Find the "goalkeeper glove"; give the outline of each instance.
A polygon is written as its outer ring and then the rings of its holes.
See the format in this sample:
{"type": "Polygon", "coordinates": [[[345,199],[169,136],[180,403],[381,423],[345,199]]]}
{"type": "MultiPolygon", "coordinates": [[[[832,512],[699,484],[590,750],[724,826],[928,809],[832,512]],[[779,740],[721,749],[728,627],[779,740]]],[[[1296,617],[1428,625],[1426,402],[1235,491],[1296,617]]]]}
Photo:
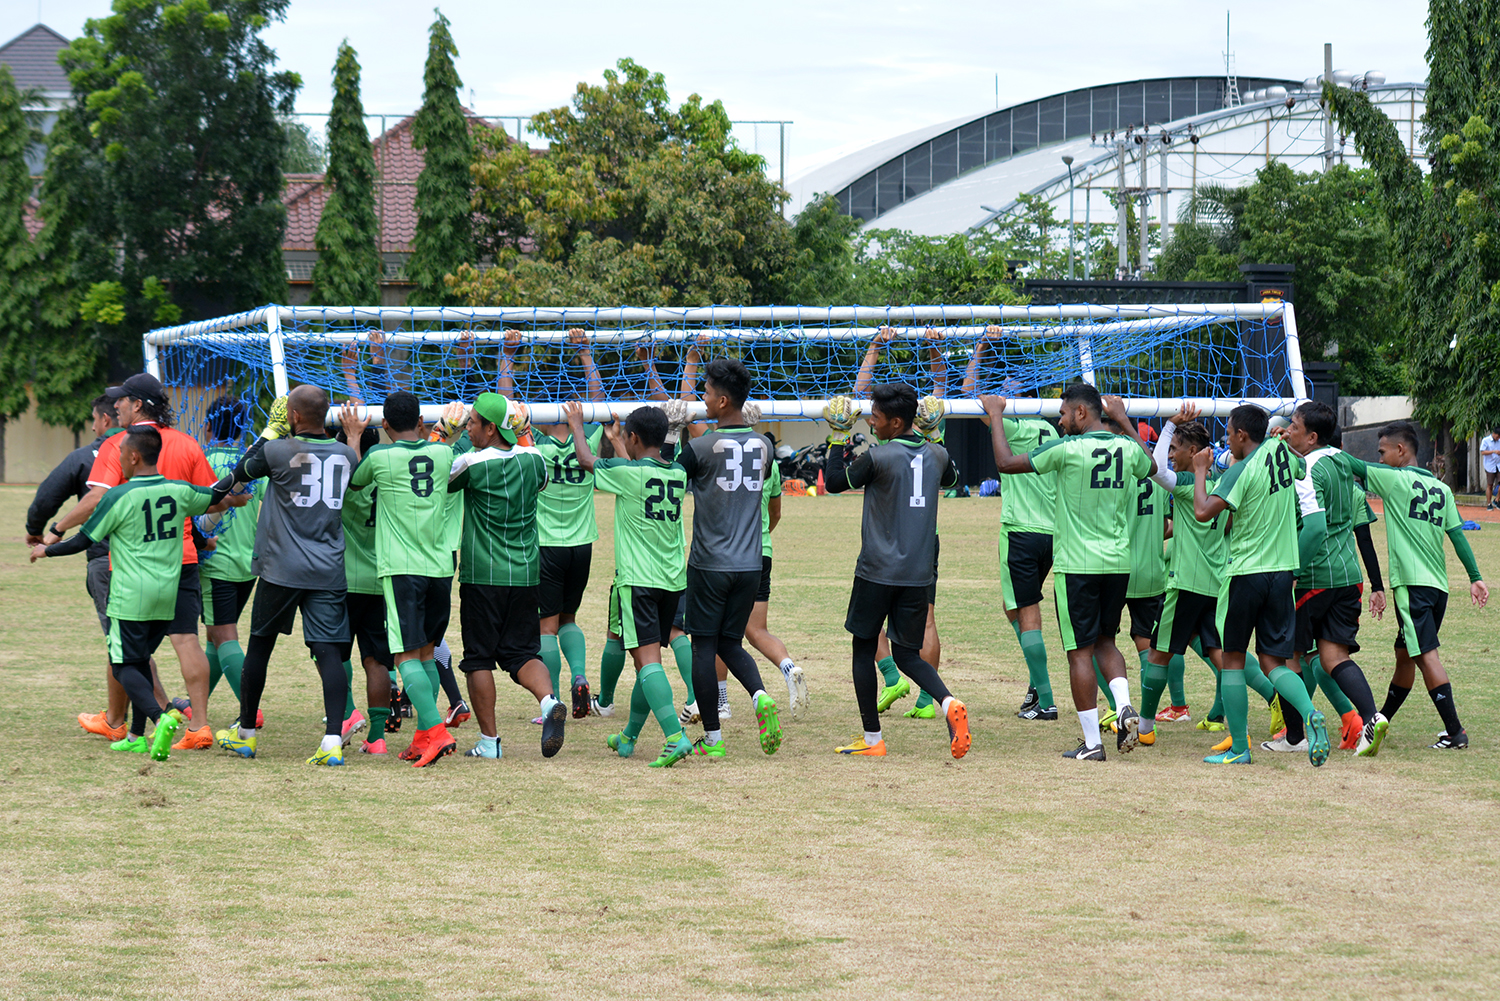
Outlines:
{"type": "Polygon", "coordinates": [[[685,401],[679,399],[667,400],[663,406],[669,424],[665,442],[669,444],[674,444],[679,440],[681,433],[689,423],[688,406],[685,401]]]}
{"type": "Polygon", "coordinates": [[[266,425],[261,433],[261,437],[271,440],[288,437],[291,432],[287,411],[288,397],[283,395],[277,397],[273,402],[269,411],[266,425]]]}
{"type": "Polygon", "coordinates": [[[914,425],[927,442],[941,444],[943,440],[943,422],[945,415],[943,402],[932,394],[920,398],[914,425]]]}
{"type": "Polygon", "coordinates": [[[515,433],[518,445],[525,446],[531,445],[531,422],[528,408],[522,403],[518,401],[512,401],[508,404],[505,420],[506,426],[515,433]]]}
{"type": "Polygon", "coordinates": [[[762,416],[762,412],[759,405],[750,401],[746,401],[741,409],[747,425],[753,426],[761,422],[762,416]]]}
{"type": "Polygon", "coordinates": [[[832,432],[827,438],[828,444],[848,444],[855,423],[861,414],[859,402],[847,396],[839,396],[829,400],[824,409],[824,418],[832,432]]]}

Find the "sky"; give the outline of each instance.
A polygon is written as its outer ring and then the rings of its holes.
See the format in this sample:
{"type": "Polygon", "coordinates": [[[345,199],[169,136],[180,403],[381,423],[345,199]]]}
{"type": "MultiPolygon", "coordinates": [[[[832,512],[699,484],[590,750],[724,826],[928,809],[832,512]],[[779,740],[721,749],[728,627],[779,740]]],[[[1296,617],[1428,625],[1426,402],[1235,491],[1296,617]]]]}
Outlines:
{"type": "MultiPolygon", "coordinates": [[[[732,119],[787,119],[787,177],[882,138],[995,107],[997,82],[1002,107],[1077,87],[1159,76],[1223,74],[1226,6],[1185,0],[1127,3],[1116,0],[1073,0],[1055,7],[1048,3],[911,2],[907,0],[769,0],[747,5],[650,0],[516,4],[469,0],[445,0],[441,8],[452,23],[466,104],[485,116],[525,115],[566,104],[579,80],[599,81],[603,71],[625,55],[664,75],[674,102],[695,94],[723,101],[732,119]]],[[[1415,1],[1365,0],[1354,18],[1343,4],[1262,0],[1254,5],[1230,6],[1231,46],[1240,75],[1302,79],[1322,72],[1322,43],[1333,42],[1336,69],[1381,70],[1391,83],[1425,80],[1425,5],[1415,1]]],[[[366,112],[405,114],[420,104],[430,6],[395,0],[292,0],[285,20],[265,32],[282,65],[302,75],[298,111],[325,112],[331,100],[331,69],[338,44],[347,37],[360,54],[366,112]]],[[[0,5],[0,44],[40,20],[71,39],[88,19],[108,14],[107,0],[8,0],[0,5]]],[[[738,128],[741,143],[768,157],[772,175],[779,169],[776,127],[738,128]]]]}

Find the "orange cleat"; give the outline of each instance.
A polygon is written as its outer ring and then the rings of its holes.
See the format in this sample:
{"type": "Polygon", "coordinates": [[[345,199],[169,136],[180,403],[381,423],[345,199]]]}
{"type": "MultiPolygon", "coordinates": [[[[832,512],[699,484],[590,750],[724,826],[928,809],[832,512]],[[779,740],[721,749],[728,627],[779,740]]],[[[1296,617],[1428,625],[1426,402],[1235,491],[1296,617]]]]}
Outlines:
{"type": "Polygon", "coordinates": [[[1231,750],[1233,745],[1233,737],[1227,735],[1222,741],[1211,748],[1212,752],[1217,753],[1223,753],[1231,750]]]}
{"type": "Polygon", "coordinates": [[[1357,748],[1364,725],[1363,721],[1357,710],[1352,709],[1347,713],[1342,715],[1342,737],[1339,749],[1353,750],[1357,748]]]}
{"type": "Polygon", "coordinates": [[[429,731],[417,730],[407,748],[398,754],[399,760],[416,761],[421,757],[429,731]]]}
{"type": "Polygon", "coordinates": [[[170,746],[172,750],[191,750],[212,748],[215,743],[210,727],[206,725],[196,730],[186,730],[178,741],[170,746]]]}
{"type": "Polygon", "coordinates": [[[848,745],[837,747],[836,752],[843,755],[860,756],[886,756],[887,752],[883,739],[872,745],[868,744],[862,735],[856,735],[848,745]]]}
{"type": "Polygon", "coordinates": [[[1156,741],[1156,732],[1154,729],[1151,731],[1138,733],[1138,743],[1147,746],[1153,746],[1156,741]]]}
{"type": "Polygon", "coordinates": [[[414,760],[413,767],[420,768],[428,766],[441,757],[451,754],[456,750],[457,744],[443,724],[439,724],[425,731],[419,731],[416,738],[424,743],[420,755],[414,760]]]}
{"type": "Polygon", "coordinates": [[[950,704],[946,715],[950,736],[950,745],[953,758],[961,759],[968,753],[971,743],[971,736],[968,724],[966,706],[955,698],[950,704]]]}
{"type": "Polygon", "coordinates": [[[80,726],[87,732],[103,736],[112,741],[119,741],[125,738],[127,726],[123,720],[119,726],[115,727],[108,726],[106,711],[93,714],[79,713],[77,717],[80,726]]]}

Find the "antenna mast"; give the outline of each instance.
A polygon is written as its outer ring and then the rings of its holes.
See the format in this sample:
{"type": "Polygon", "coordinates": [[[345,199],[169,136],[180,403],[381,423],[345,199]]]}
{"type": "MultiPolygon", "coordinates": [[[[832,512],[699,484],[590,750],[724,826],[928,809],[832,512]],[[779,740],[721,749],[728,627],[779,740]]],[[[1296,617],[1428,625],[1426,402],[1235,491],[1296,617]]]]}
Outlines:
{"type": "Polygon", "coordinates": [[[1237,79],[1234,66],[1234,57],[1230,47],[1230,11],[1226,11],[1226,47],[1223,54],[1225,59],[1226,75],[1225,107],[1239,107],[1242,103],[1237,84],[1237,79]]]}

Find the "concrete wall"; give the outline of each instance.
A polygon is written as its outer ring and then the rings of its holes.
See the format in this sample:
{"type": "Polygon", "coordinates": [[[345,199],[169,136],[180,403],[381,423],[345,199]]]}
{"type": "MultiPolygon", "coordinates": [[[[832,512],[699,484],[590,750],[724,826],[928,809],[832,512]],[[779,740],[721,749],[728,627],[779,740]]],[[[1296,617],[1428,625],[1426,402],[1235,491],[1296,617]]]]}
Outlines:
{"type": "Polygon", "coordinates": [[[64,456],[85,441],[86,430],[76,437],[72,431],[44,424],[36,416],[34,399],[26,414],[5,422],[3,433],[4,465],[0,470],[0,482],[17,483],[39,483],[64,456]]]}

